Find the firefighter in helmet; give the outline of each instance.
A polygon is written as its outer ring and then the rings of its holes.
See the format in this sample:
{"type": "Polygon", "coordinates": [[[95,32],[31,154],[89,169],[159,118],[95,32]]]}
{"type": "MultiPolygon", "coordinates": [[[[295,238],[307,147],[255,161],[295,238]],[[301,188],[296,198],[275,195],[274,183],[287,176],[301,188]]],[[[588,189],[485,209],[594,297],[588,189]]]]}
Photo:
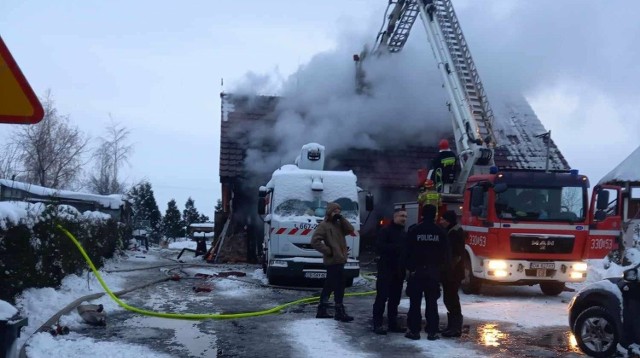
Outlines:
{"type": "Polygon", "coordinates": [[[451,150],[447,139],[443,139],[438,143],[439,151],[438,156],[433,159],[431,165],[431,174],[429,179],[436,181],[436,190],[439,192],[450,193],[452,184],[455,182],[457,172],[458,162],[456,154],[451,150]]]}
{"type": "MultiPolygon", "coordinates": [[[[418,198],[418,202],[422,208],[425,205],[432,205],[436,207],[437,210],[440,206],[441,202],[441,198],[440,194],[436,189],[434,181],[430,179],[426,179],[422,185],[419,190],[420,192],[418,198]]],[[[436,218],[438,213],[436,212],[436,218]]]]}

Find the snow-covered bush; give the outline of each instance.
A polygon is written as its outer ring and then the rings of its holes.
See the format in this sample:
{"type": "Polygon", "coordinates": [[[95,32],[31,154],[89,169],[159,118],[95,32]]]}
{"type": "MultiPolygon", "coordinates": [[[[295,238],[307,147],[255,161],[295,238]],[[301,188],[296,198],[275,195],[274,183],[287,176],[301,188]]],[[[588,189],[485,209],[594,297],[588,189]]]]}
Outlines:
{"type": "Polygon", "coordinates": [[[122,247],[122,241],[126,228],[105,214],[94,212],[81,213],[73,207],[65,205],[49,205],[9,202],[0,202],[0,300],[11,302],[16,294],[27,288],[34,287],[57,287],[63,278],[70,273],[79,273],[88,266],[75,244],[57,228],[58,223],[69,231],[76,237],[96,266],[100,267],[104,259],[112,257],[118,248],[122,247]]]}

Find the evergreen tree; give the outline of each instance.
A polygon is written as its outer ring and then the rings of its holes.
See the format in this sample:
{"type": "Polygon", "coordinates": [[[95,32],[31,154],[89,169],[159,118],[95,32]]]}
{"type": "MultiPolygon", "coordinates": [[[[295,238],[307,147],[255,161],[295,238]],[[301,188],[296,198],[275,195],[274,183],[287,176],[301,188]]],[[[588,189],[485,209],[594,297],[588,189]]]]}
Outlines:
{"type": "Polygon", "coordinates": [[[164,216],[162,220],[162,232],[166,238],[170,238],[175,240],[176,237],[184,237],[184,232],[183,230],[184,224],[182,220],[180,212],[174,199],[173,199],[168,202],[166,211],[164,216]]]}
{"type": "Polygon", "coordinates": [[[199,222],[200,215],[195,207],[194,202],[194,200],[190,197],[189,197],[185,204],[185,208],[183,211],[183,220],[186,228],[187,227],[188,228],[190,224],[199,222]]]}
{"type": "Polygon", "coordinates": [[[150,182],[142,181],[131,189],[129,193],[129,197],[132,202],[132,207],[134,222],[134,226],[148,222],[149,228],[153,237],[158,239],[160,234],[161,216],[150,182]]]}
{"type": "Polygon", "coordinates": [[[222,207],[222,200],[220,199],[218,199],[216,205],[214,209],[216,213],[218,212],[222,212],[223,208],[222,207]]]}
{"type": "Polygon", "coordinates": [[[207,216],[203,214],[200,214],[200,215],[197,222],[201,223],[205,223],[210,221],[210,218],[207,216]]]}

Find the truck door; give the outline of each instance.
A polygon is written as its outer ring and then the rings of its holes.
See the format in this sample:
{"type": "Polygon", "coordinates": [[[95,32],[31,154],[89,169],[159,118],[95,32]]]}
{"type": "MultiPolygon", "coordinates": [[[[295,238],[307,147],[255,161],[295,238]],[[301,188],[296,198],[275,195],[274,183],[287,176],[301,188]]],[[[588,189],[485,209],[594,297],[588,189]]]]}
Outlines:
{"type": "Polygon", "coordinates": [[[605,257],[611,250],[618,249],[622,232],[621,233],[622,215],[622,193],[620,187],[608,185],[598,185],[594,187],[591,199],[589,215],[589,238],[585,249],[587,253],[586,258],[593,259],[600,259],[605,257]]]}

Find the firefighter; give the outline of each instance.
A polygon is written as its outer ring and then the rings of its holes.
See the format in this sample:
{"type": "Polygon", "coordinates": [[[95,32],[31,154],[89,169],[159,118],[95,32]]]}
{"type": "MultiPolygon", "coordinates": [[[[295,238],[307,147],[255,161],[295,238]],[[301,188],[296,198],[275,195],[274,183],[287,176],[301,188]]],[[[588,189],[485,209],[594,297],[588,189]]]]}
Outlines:
{"type": "Polygon", "coordinates": [[[407,318],[408,330],[404,337],[415,340],[420,339],[420,331],[422,318],[421,313],[421,303],[424,293],[426,304],[425,308],[426,324],[425,329],[428,340],[435,340],[439,338],[437,334],[439,323],[437,301],[440,296],[440,281],[442,268],[450,263],[450,252],[445,232],[435,222],[437,208],[433,205],[424,205],[422,213],[423,221],[410,229],[407,235],[407,268],[408,272],[407,287],[407,293],[410,298],[410,306],[407,318]]]}
{"type": "Polygon", "coordinates": [[[456,155],[450,148],[448,140],[442,139],[439,143],[439,152],[437,157],[433,158],[431,166],[431,176],[429,179],[433,180],[436,184],[436,190],[439,192],[450,193],[451,189],[451,185],[455,182],[458,161],[456,155]]]}
{"type": "Polygon", "coordinates": [[[442,274],[443,301],[447,309],[447,326],[442,333],[442,337],[461,337],[462,329],[463,318],[461,310],[460,299],[458,293],[464,274],[464,268],[462,259],[465,254],[465,240],[466,234],[458,223],[456,211],[449,210],[443,213],[440,222],[447,232],[447,238],[451,252],[451,265],[444,270],[442,274]]]}
{"type": "Polygon", "coordinates": [[[436,191],[434,181],[430,179],[426,179],[422,185],[419,190],[420,192],[418,198],[418,202],[423,208],[425,204],[426,205],[432,205],[436,207],[436,218],[438,213],[437,208],[439,208],[441,204],[441,195],[436,191]]]}
{"type": "Polygon", "coordinates": [[[317,226],[312,236],[311,243],[312,247],[323,254],[323,262],[326,268],[327,274],[323,288],[321,292],[316,318],[329,318],[333,317],[327,312],[328,300],[332,292],[334,293],[335,313],[335,320],[346,322],[351,322],[354,318],[348,315],[345,311],[343,300],[345,288],[344,268],[348,255],[348,248],[346,242],[345,236],[353,232],[355,228],[341,214],[341,208],[339,204],[332,202],[327,205],[325,217],[323,221],[317,226]]]}
{"type": "Polygon", "coordinates": [[[376,295],[375,301],[373,305],[373,329],[376,334],[386,334],[387,332],[383,327],[383,316],[385,309],[385,304],[387,305],[388,331],[393,332],[404,332],[397,324],[398,307],[402,294],[402,290],[405,277],[405,255],[406,235],[404,227],[407,219],[407,211],[403,208],[395,210],[392,222],[381,229],[376,240],[376,249],[378,257],[377,268],[376,295]]]}

